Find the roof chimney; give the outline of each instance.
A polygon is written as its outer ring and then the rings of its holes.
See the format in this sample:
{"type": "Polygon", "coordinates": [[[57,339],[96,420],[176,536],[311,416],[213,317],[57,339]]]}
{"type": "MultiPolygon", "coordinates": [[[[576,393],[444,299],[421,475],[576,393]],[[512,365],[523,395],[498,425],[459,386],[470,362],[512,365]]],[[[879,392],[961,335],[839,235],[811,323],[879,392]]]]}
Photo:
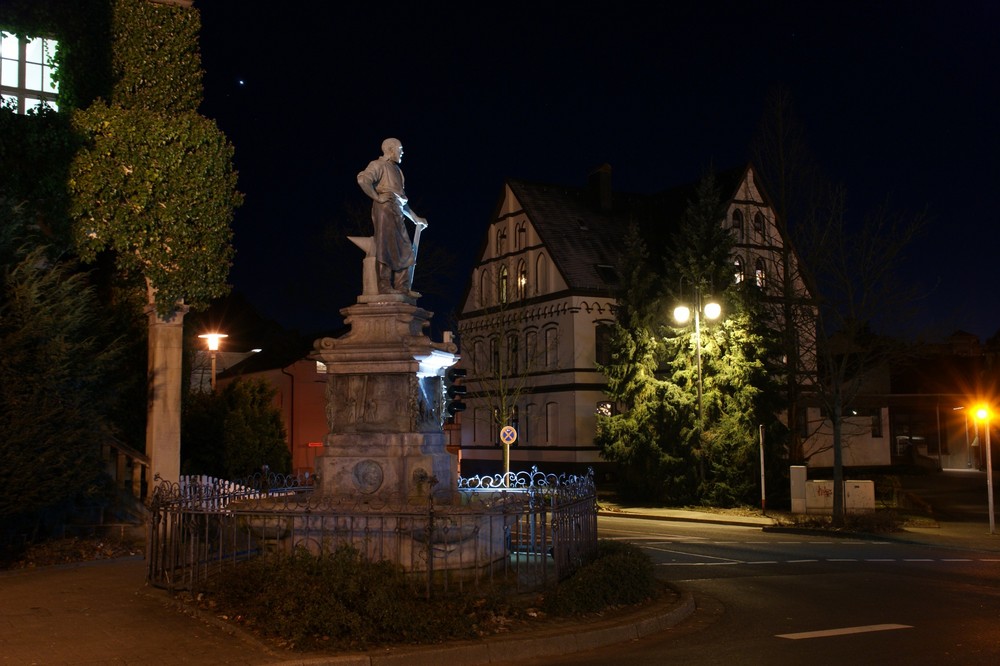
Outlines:
{"type": "Polygon", "coordinates": [[[599,208],[603,212],[609,212],[612,207],[611,166],[606,163],[593,170],[588,177],[588,186],[591,193],[599,208]]]}

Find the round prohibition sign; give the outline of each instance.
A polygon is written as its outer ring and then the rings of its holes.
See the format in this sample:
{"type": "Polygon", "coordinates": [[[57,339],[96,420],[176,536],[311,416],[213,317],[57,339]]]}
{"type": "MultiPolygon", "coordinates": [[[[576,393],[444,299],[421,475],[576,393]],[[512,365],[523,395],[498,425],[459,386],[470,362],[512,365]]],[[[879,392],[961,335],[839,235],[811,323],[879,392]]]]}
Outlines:
{"type": "Polygon", "coordinates": [[[515,428],[511,426],[504,426],[500,432],[500,437],[502,442],[506,444],[510,445],[516,442],[517,438],[517,432],[515,428]]]}

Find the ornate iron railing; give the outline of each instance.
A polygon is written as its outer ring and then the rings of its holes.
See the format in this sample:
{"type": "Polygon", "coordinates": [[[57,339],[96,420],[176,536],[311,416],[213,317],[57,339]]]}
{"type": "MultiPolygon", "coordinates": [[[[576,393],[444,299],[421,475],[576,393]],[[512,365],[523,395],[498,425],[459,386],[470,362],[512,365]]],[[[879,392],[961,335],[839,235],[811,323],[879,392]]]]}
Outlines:
{"type": "Polygon", "coordinates": [[[394,501],[322,496],[304,479],[263,473],[236,483],[207,477],[184,477],[180,483],[160,483],[152,495],[147,562],[147,581],[172,591],[200,589],[215,571],[263,553],[285,554],[302,547],[316,554],[330,553],[341,545],[350,544],[370,560],[390,560],[400,565],[424,594],[504,581],[520,589],[533,589],[552,584],[564,577],[597,548],[597,504],[592,472],[585,476],[549,475],[534,470],[513,475],[460,479],[456,503],[442,505],[429,499],[424,506],[394,501]]]}

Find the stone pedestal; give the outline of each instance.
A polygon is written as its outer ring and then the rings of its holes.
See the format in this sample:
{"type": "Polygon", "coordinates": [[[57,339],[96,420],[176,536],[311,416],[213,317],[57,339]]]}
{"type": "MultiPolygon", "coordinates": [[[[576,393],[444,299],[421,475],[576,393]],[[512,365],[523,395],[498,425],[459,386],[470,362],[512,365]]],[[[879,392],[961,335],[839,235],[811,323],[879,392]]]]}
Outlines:
{"type": "Polygon", "coordinates": [[[446,450],[443,429],[443,372],[457,361],[453,343],[433,343],[424,332],[432,314],[416,306],[412,299],[403,294],[363,295],[363,301],[342,311],[351,331],[340,338],[317,339],[311,357],[327,364],[327,417],[329,432],[316,462],[320,495],[350,497],[365,500],[422,503],[432,495],[437,503],[451,503],[456,493],[455,460],[446,450]]]}

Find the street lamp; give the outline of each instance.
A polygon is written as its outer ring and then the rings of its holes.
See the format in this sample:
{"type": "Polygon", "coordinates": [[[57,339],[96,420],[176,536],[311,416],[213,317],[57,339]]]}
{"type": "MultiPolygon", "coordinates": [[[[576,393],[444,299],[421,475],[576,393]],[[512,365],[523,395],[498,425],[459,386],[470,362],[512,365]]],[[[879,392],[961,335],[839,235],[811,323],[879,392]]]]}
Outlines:
{"type": "Polygon", "coordinates": [[[210,352],[211,362],[211,388],[214,393],[216,387],[216,361],[221,339],[228,337],[228,334],[214,333],[200,334],[198,337],[206,340],[207,346],[210,352]]]}
{"type": "Polygon", "coordinates": [[[979,406],[976,411],[976,418],[984,421],[985,437],[986,462],[987,476],[988,506],[990,534],[995,534],[993,489],[992,476],[991,450],[990,431],[990,409],[986,406],[979,406]]]}
{"type": "MultiPolygon", "coordinates": [[[[699,433],[703,426],[703,414],[702,403],[703,381],[701,353],[702,349],[700,331],[702,312],[707,319],[712,320],[718,319],[721,314],[721,305],[711,300],[703,306],[700,289],[696,287],[695,292],[694,327],[696,347],[697,382],[697,399],[699,426],[699,433]]],[[[678,324],[685,325],[691,318],[691,309],[684,305],[680,305],[674,309],[674,319],[678,324]]]]}

